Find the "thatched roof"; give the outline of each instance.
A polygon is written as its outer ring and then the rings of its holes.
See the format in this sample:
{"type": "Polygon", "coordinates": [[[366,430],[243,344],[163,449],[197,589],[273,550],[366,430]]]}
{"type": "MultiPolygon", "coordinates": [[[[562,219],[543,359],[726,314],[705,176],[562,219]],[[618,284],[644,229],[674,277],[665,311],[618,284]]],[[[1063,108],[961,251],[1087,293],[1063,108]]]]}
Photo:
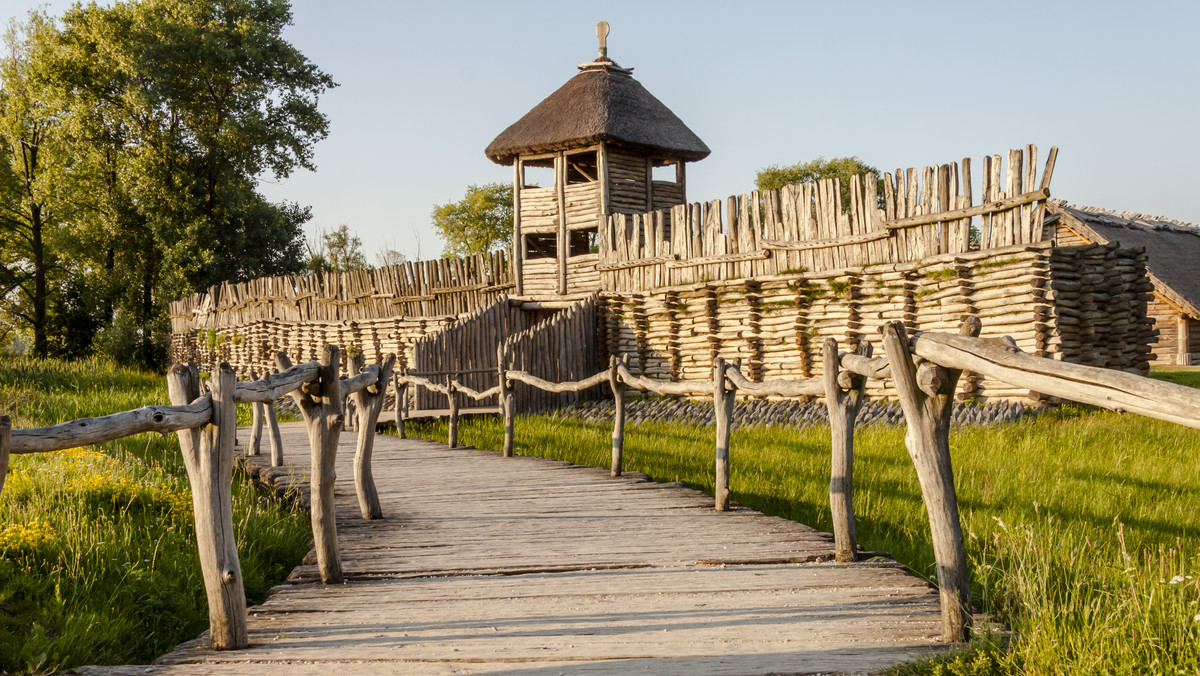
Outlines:
{"type": "Polygon", "coordinates": [[[596,143],[601,141],[665,159],[699,160],[711,154],[709,148],[679,118],[632,77],[629,69],[623,69],[606,58],[579,66],[580,72],[494,139],[484,153],[498,164],[511,165],[519,154],[531,154],[569,149],[596,143]]]}
{"type": "Polygon", "coordinates": [[[1087,207],[1068,206],[1061,202],[1051,201],[1048,205],[1048,213],[1059,215],[1060,223],[1088,239],[1100,243],[1117,242],[1125,248],[1143,248],[1147,255],[1147,268],[1156,290],[1191,316],[1200,318],[1200,276],[1197,272],[1200,261],[1200,227],[1160,217],[1153,217],[1140,214],[1118,213],[1087,207]]]}

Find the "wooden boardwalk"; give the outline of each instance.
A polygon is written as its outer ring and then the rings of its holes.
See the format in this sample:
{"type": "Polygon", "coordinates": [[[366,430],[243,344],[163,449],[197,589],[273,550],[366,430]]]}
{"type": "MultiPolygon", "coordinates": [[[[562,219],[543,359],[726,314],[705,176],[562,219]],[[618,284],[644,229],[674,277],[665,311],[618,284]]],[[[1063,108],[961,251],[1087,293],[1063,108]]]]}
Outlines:
{"type": "MultiPolygon", "coordinates": [[[[540,674],[645,673],[706,674],[867,673],[936,647],[940,621],[936,593],[889,559],[852,564],[831,563],[832,537],[802,525],[742,508],[717,514],[709,496],[673,484],[654,484],[637,475],[613,480],[605,471],[535,458],[502,458],[496,453],[379,435],[373,467],[386,519],[361,521],[352,485],[353,434],[345,433],[338,457],[338,525],[348,583],[326,587],[316,580],[315,565],[302,565],[249,616],[250,649],[232,652],[207,651],[205,637],[182,645],[152,666],[117,668],[115,673],[254,674],[406,673],[417,674],[512,672],[540,674]]],[[[301,424],[282,425],[287,456],[297,479],[304,480],[308,446],[301,424]]]]}

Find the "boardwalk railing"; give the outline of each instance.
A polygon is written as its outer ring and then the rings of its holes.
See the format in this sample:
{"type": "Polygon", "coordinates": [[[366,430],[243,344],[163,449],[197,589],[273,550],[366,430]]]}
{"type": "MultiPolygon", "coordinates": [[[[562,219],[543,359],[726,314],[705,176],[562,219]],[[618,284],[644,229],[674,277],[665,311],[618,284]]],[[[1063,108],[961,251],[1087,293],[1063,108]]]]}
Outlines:
{"type": "MultiPolygon", "coordinates": [[[[363,518],[380,518],[381,512],[369,467],[377,417],[382,407],[395,357],[389,354],[382,363],[364,367],[362,355],[351,356],[353,377],[339,378],[340,350],[332,345],[326,347],[320,360],[293,366],[283,353],[275,355],[280,372],[240,384],[231,366],[222,363],[212,379],[203,383],[195,365],[174,364],[167,375],[170,406],[150,406],[101,417],[80,419],[47,427],[13,430],[9,415],[0,416],[0,495],[11,454],[41,453],[103,443],[146,432],[177,433],[191,488],[198,550],[209,608],[211,648],[216,649],[241,649],[248,645],[245,592],[233,528],[231,489],[237,421],[236,404],[249,403],[256,407],[250,452],[257,453],[263,418],[261,407],[286,394],[296,400],[307,425],[312,458],[310,510],[318,568],[325,584],[343,581],[337,539],[333,499],[334,459],[343,421],[343,396],[353,397],[360,413],[354,478],[363,518]]],[[[283,464],[272,408],[272,464],[283,464]]]]}
{"type": "MultiPolygon", "coordinates": [[[[714,358],[712,380],[668,382],[635,376],[614,356],[608,368],[581,380],[554,383],[520,370],[507,370],[501,354],[497,386],[479,393],[453,382],[444,387],[418,377],[403,377],[404,385],[421,385],[449,396],[458,391],[476,399],[500,394],[504,420],[503,456],[512,456],[515,412],[511,394],[514,381],[552,392],[576,392],[608,382],[614,397],[611,476],[622,474],[626,389],[637,389],[659,394],[713,399],[715,411],[715,510],[726,511],[729,505],[729,448],[734,398],[738,395],[778,397],[823,396],[829,415],[831,438],[830,503],[837,561],[856,561],[857,550],[852,501],[853,471],[853,431],[868,379],[893,379],[909,430],[904,441],[916,470],[929,519],[937,569],[944,640],[958,642],[967,639],[971,621],[967,564],[949,449],[950,422],[958,379],[967,371],[1051,396],[1200,428],[1200,390],[1127,373],[1038,357],[1021,351],[1010,338],[979,338],[980,320],[967,316],[958,335],[916,332],[909,338],[901,321],[892,321],[880,327],[886,357],[872,357],[870,343],[861,342],[858,354],[839,353],[834,338],[825,339],[823,354],[827,368],[820,379],[752,381],[721,357],[714,358]]],[[[449,445],[457,446],[457,407],[450,407],[449,445]]]]}

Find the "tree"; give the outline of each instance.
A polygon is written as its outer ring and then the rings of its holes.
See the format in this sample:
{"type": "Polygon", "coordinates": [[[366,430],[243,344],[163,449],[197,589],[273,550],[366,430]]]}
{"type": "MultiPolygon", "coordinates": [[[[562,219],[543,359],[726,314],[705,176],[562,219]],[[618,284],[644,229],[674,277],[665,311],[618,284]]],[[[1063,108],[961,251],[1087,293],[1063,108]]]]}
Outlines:
{"type": "Polygon", "coordinates": [[[322,273],[327,272],[338,273],[352,270],[369,269],[362,248],[362,243],[359,237],[352,235],[347,225],[343,224],[330,231],[319,231],[317,241],[308,243],[308,258],[306,266],[311,273],[322,273]]]}
{"type": "Polygon", "coordinates": [[[460,256],[483,253],[506,247],[511,241],[513,224],[513,198],[512,185],[507,183],[491,183],[480,186],[474,185],[469,186],[463,199],[458,201],[435,206],[432,214],[433,224],[444,242],[443,254],[460,256]]]}
{"type": "MultiPolygon", "coordinates": [[[[773,165],[760,170],[756,174],[755,185],[760,190],[777,190],[788,184],[812,182],[823,179],[837,178],[841,180],[842,208],[849,211],[851,202],[851,196],[848,179],[856,175],[870,173],[880,176],[881,172],[876,168],[866,164],[856,156],[834,158],[827,161],[823,156],[807,162],[801,162],[788,166],[773,165]]],[[[882,188],[877,193],[882,201],[882,188]]]]}
{"type": "MultiPolygon", "coordinates": [[[[4,101],[12,101],[25,81],[35,95],[25,107],[53,123],[36,145],[15,131],[0,133],[12,159],[28,148],[38,148],[36,169],[54,180],[45,181],[11,172],[0,176],[0,199],[28,224],[38,204],[43,225],[53,225],[66,234],[44,256],[52,264],[56,252],[71,251],[62,258],[87,293],[72,293],[69,308],[75,321],[94,313],[106,323],[125,316],[140,344],[117,355],[156,366],[164,347],[166,301],[220,282],[301,271],[304,264],[303,224],[310,218],[308,209],[294,204],[271,204],[257,192],[257,181],[266,173],[281,179],[297,168],[313,169],[312,147],[328,133],[328,120],[317,109],[318,96],[336,84],[281,36],[292,17],[287,0],[118,0],[110,5],[76,4],[66,11],[57,27],[47,20],[38,40],[27,40],[3,72],[4,101]],[[45,191],[57,185],[58,196],[45,191]]],[[[0,252],[11,273],[36,277],[37,265],[6,244],[0,252]]],[[[6,103],[6,119],[18,120],[17,109],[6,103]]]]}
{"type": "Polygon", "coordinates": [[[31,55],[39,42],[44,42],[55,29],[45,14],[33,12],[25,24],[13,22],[4,36],[5,51],[0,63],[0,154],[0,234],[0,294],[8,311],[29,328],[33,335],[33,355],[43,357],[48,355],[49,307],[52,293],[51,272],[57,268],[54,241],[60,225],[60,194],[53,178],[57,165],[67,160],[58,146],[60,139],[56,112],[46,105],[31,55]]]}

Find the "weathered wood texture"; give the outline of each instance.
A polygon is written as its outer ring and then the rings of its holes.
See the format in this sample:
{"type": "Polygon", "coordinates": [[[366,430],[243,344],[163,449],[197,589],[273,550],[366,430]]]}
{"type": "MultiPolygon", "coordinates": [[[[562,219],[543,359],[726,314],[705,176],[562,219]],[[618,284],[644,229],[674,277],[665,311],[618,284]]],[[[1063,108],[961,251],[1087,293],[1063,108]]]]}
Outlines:
{"type": "MultiPolygon", "coordinates": [[[[588,298],[570,304],[563,310],[504,340],[500,348],[507,370],[522,371],[543,380],[558,383],[583,380],[598,373],[607,361],[607,356],[602,358],[597,339],[597,309],[594,299],[588,298]]],[[[530,386],[522,382],[515,382],[513,389],[514,407],[520,412],[546,410],[586,399],[602,398],[608,394],[603,381],[593,387],[579,392],[551,392],[530,386]]]]}
{"type": "Polygon", "coordinates": [[[401,367],[407,366],[410,341],[452,322],[455,317],[488,305],[514,286],[506,251],[460,258],[413,262],[375,269],[316,275],[269,277],[238,283],[224,283],[170,304],[173,361],[183,363],[192,360],[208,371],[221,361],[230,361],[244,379],[253,367],[269,372],[275,351],[283,351],[302,360],[315,359],[324,344],[353,345],[365,353],[368,363],[378,363],[386,353],[397,353],[401,367]]]}
{"type": "Polygon", "coordinates": [[[601,289],[616,292],[639,291],[716,279],[763,277],[800,269],[817,272],[876,264],[918,261],[933,256],[1043,242],[1042,222],[1057,148],[1052,149],[1040,183],[1036,185],[1037,147],[1010,150],[1003,169],[1000,155],[985,157],[979,205],[973,204],[970,159],[935,167],[899,169],[880,178],[870,173],[849,178],[849,206],[844,210],[841,182],[837,179],[789,185],[780,190],[759,191],[704,203],[680,204],[665,210],[610,215],[599,231],[601,289]],[[972,223],[977,230],[979,242],[971,242],[972,223]]]}
{"type": "MultiPolygon", "coordinates": [[[[525,312],[509,303],[503,296],[490,304],[466,314],[440,330],[414,340],[411,349],[411,356],[401,372],[422,376],[444,386],[453,380],[478,391],[487,390],[496,384],[497,353],[496,346],[513,334],[529,328],[536,314],[525,312]]],[[[429,391],[425,388],[410,389],[412,407],[419,410],[447,408],[447,400],[444,394],[429,391]]],[[[499,406],[498,401],[493,396],[469,406],[499,406]]],[[[460,405],[467,404],[458,396],[460,405]]]]}
{"type": "MultiPolygon", "coordinates": [[[[869,266],[832,271],[711,282],[646,291],[601,294],[598,304],[604,356],[619,356],[632,374],[662,382],[710,380],[713,356],[742,362],[741,373],[754,382],[778,377],[795,380],[818,377],[823,373],[822,343],[832,337],[846,350],[853,352],[865,341],[880,347],[877,329],[887,321],[903,321],[906,331],[955,331],[966,315],[981,318],[985,337],[1011,336],[1022,350],[1034,355],[1139,373],[1148,371],[1148,339],[1155,330],[1146,315],[1149,287],[1142,253],[1103,245],[1057,248],[1044,243],[929,258],[919,262],[869,266]]],[[[1028,389],[966,373],[959,396],[988,400],[1039,397],[1028,389]]],[[[873,377],[866,385],[870,396],[896,396],[889,382],[873,377]]]]}
{"type": "MultiPolygon", "coordinates": [[[[210,647],[215,650],[237,650],[247,646],[246,600],[238,553],[234,537],[231,492],[236,426],[236,377],[228,364],[222,364],[211,384],[211,424],[178,431],[178,441],[191,488],[198,554],[206,592],[210,624],[210,647]]],[[[175,364],[168,373],[169,398],[177,407],[191,404],[199,399],[199,374],[195,368],[175,364]]]]}
{"type": "MultiPolygon", "coordinates": [[[[834,564],[831,538],[808,527],[735,506],[725,514],[714,513],[710,497],[675,485],[650,483],[635,474],[612,480],[608,471],[526,457],[504,458],[494,452],[448,448],[431,442],[380,437],[376,447],[376,478],[387,520],[363,521],[353,517],[355,496],[345,482],[338,485],[341,542],[348,585],[321,586],[311,565],[302,566],[261,605],[250,610],[250,649],[233,654],[214,653],[198,641],[180,646],[156,667],[182,673],[256,673],[317,667],[379,673],[477,673],[509,670],[590,673],[654,672],[716,674],[871,672],[939,646],[937,597],[927,585],[890,561],[834,564]]],[[[290,476],[276,474],[278,486],[304,486],[305,468],[301,462],[290,476]]],[[[284,425],[288,445],[305,444],[301,425],[284,425]]],[[[273,472],[261,459],[250,458],[254,471],[273,472]]]]}
{"type": "MultiPolygon", "coordinates": [[[[334,502],[335,461],[344,420],[340,382],[340,349],[335,345],[326,345],[320,361],[321,367],[318,379],[312,386],[290,393],[304,418],[310,452],[311,489],[314,496],[310,508],[315,551],[322,581],[327,584],[340,583],[343,578],[336,528],[336,518],[334,502]]],[[[281,352],[276,354],[276,362],[281,371],[291,367],[288,357],[281,352]]]]}

